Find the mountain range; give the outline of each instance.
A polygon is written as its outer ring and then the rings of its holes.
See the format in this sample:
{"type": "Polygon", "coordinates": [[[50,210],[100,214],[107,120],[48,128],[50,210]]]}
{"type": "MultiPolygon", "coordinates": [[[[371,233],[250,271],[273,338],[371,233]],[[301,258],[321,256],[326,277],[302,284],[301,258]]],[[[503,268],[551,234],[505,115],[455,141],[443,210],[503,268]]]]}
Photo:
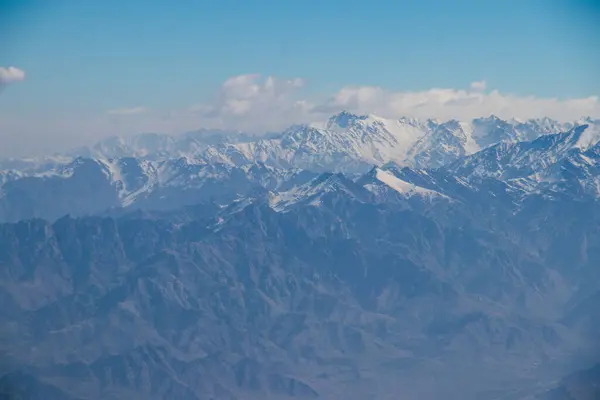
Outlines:
{"type": "MultiPolygon", "coordinates": [[[[560,185],[584,185],[579,188],[570,188],[580,195],[596,195],[597,189],[593,160],[597,157],[595,144],[600,136],[600,122],[587,118],[571,123],[561,123],[547,119],[520,121],[504,121],[494,117],[476,119],[468,123],[453,121],[441,122],[410,119],[388,120],[373,116],[360,116],[343,112],[333,116],[325,123],[292,127],[280,134],[273,134],[268,137],[252,137],[239,133],[197,131],[176,137],[156,134],[142,134],[126,138],[108,138],[89,148],[73,150],[62,155],[37,159],[13,159],[0,162],[0,220],[13,221],[34,217],[56,219],[66,214],[77,215],[93,214],[109,208],[175,208],[211,198],[223,198],[224,204],[258,189],[281,193],[324,172],[340,172],[355,180],[375,166],[393,165],[411,170],[402,173],[419,181],[424,171],[444,171],[471,181],[486,177],[500,180],[516,191],[533,192],[559,190],[560,185]],[[569,173],[582,175],[570,178],[569,173]]],[[[427,186],[440,184],[423,182],[427,186]]]]}
{"type": "Polygon", "coordinates": [[[257,137],[241,133],[198,131],[177,136],[147,134],[104,140],[92,146],[45,158],[4,160],[0,164],[0,295],[2,302],[0,391],[34,399],[280,399],[303,398],[344,399],[529,399],[595,393],[587,378],[597,362],[600,315],[596,310],[600,292],[600,121],[585,118],[568,124],[549,120],[505,121],[493,116],[467,122],[403,119],[393,120],[341,112],[324,123],[293,126],[283,132],[257,137]]]}

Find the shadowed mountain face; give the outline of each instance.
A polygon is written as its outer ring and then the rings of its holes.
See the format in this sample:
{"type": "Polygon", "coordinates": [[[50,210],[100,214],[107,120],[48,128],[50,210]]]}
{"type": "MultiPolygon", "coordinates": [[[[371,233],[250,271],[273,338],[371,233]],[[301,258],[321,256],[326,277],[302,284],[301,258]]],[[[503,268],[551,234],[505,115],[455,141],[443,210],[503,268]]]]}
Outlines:
{"type": "Polygon", "coordinates": [[[0,399],[5,400],[23,400],[27,399],[34,400],[75,400],[75,399],[54,386],[42,383],[33,376],[19,372],[15,372],[7,374],[0,378],[0,399]]]}
{"type": "Polygon", "coordinates": [[[52,223],[36,220],[0,225],[1,367],[5,385],[45,387],[56,398],[208,399],[373,398],[494,398],[501,393],[507,399],[535,393],[541,384],[550,383],[593,345],[598,322],[590,297],[599,292],[600,210],[594,202],[578,204],[540,199],[516,213],[501,211],[485,216],[463,204],[422,200],[420,207],[365,198],[350,182],[320,178],[320,195],[276,211],[268,198],[225,207],[198,206],[198,210],[73,219],[67,216],[52,223]]]}
{"type": "Polygon", "coordinates": [[[384,120],[341,113],[323,128],[303,126],[265,140],[228,136],[229,144],[216,137],[202,144],[193,135],[177,141],[154,135],[127,142],[116,139],[90,151],[89,157],[35,164],[14,161],[0,175],[0,263],[0,398],[45,399],[443,399],[523,399],[538,396],[593,396],[595,389],[572,373],[597,362],[600,332],[600,203],[600,132],[597,121],[539,137],[539,131],[559,128],[546,120],[518,125],[490,117],[468,124],[384,120]],[[341,171],[316,173],[298,167],[341,171]]]}
{"type": "MultiPolygon", "coordinates": [[[[211,201],[224,205],[241,198],[252,197],[258,192],[287,193],[308,183],[322,173],[340,172],[348,179],[369,185],[374,178],[390,186],[389,173],[406,183],[418,186],[416,192],[425,193],[422,189],[432,190],[449,198],[470,201],[476,196],[483,206],[501,201],[506,208],[530,195],[584,199],[600,198],[600,122],[590,120],[578,125],[530,121],[524,125],[492,118],[477,120],[469,124],[450,121],[445,123],[385,120],[371,116],[341,114],[331,119],[325,127],[294,127],[274,139],[221,136],[222,142],[190,141],[189,137],[172,138],[153,135],[121,139],[116,138],[98,144],[94,151],[82,152],[87,158],[66,156],[37,160],[15,160],[0,162],[0,221],[11,222],[32,218],[55,220],[67,214],[78,216],[92,215],[115,209],[164,211],[211,201]],[[369,172],[374,165],[383,170],[383,174],[369,172]],[[487,138],[480,147],[475,139],[487,138]],[[465,191],[469,191],[471,199],[464,199],[465,191]]],[[[395,191],[407,191],[401,182],[390,187],[395,191]]]]}
{"type": "Polygon", "coordinates": [[[543,400],[594,400],[600,398],[600,363],[588,369],[579,371],[561,380],[557,387],[546,392],[539,396],[538,399],[543,400]]]}

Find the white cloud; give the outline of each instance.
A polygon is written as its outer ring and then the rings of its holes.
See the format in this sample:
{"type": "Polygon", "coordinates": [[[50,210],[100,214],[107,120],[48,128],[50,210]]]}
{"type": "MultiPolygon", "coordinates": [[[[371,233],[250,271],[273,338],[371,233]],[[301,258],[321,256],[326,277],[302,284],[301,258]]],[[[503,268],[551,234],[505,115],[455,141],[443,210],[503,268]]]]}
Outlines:
{"type": "MultiPolygon", "coordinates": [[[[600,117],[600,102],[597,96],[567,99],[549,98],[501,93],[497,90],[488,90],[485,80],[471,83],[468,89],[436,88],[420,91],[392,91],[372,86],[345,86],[325,99],[307,98],[301,94],[305,83],[302,79],[279,79],[271,76],[264,78],[257,74],[250,74],[233,77],[223,83],[213,102],[196,105],[189,110],[195,115],[196,126],[200,126],[261,132],[282,129],[294,123],[309,122],[323,119],[342,110],[360,113],[372,113],[390,118],[412,117],[467,120],[492,114],[505,118],[519,118],[523,119],[548,116],[559,120],[575,120],[583,116],[600,117]]],[[[186,114],[174,113],[173,118],[182,118],[186,114]]]]}
{"type": "Polygon", "coordinates": [[[212,128],[259,133],[282,130],[292,124],[324,120],[333,114],[343,110],[358,113],[373,113],[387,118],[411,117],[467,120],[492,114],[505,118],[516,118],[523,119],[546,116],[560,120],[575,120],[583,116],[600,117],[600,100],[598,96],[564,99],[509,94],[484,86],[484,81],[473,83],[467,89],[453,88],[436,88],[419,91],[393,91],[373,86],[346,86],[322,98],[306,94],[306,82],[300,78],[282,79],[270,76],[264,77],[257,74],[234,76],[226,80],[209,101],[182,109],[170,110],[147,109],[142,106],[111,110],[107,114],[88,117],[81,115],[54,117],[19,118],[6,114],[2,117],[0,109],[0,129],[5,150],[12,144],[29,143],[22,146],[41,145],[40,131],[46,132],[43,152],[55,151],[94,141],[110,135],[125,135],[142,132],[180,133],[201,128],[212,128]]]}
{"type": "MultiPolygon", "coordinates": [[[[563,99],[505,94],[495,90],[483,91],[487,88],[486,81],[473,82],[468,89],[436,88],[420,91],[392,91],[373,86],[345,86],[327,97],[319,99],[305,94],[306,82],[301,78],[284,79],[256,74],[247,74],[232,77],[223,82],[210,101],[190,106],[186,109],[159,111],[139,107],[111,110],[110,116],[128,116],[112,120],[109,127],[103,129],[114,134],[125,134],[146,131],[177,133],[203,128],[209,128],[245,131],[251,133],[261,133],[281,130],[293,124],[320,121],[342,110],[358,113],[372,113],[389,118],[412,117],[467,120],[492,114],[505,118],[518,118],[523,119],[546,116],[561,120],[575,120],[583,116],[600,117],[600,102],[598,97],[563,99]]],[[[93,130],[103,125],[95,123],[93,130]]]]}
{"type": "Polygon", "coordinates": [[[0,67],[0,85],[4,85],[24,80],[26,76],[25,72],[18,68],[11,66],[7,67],[0,67]]]}
{"type": "Polygon", "coordinates": [[[312,106],[299,98],[299,90],[306,84],[301,78],[285,79],[279,79],[271,76],[263,77],[258,74],[248,74],[229,78],[221,86],[211,103],[193,105],[189,110],[194,116],[206,126],[228,129],[234,129],[250,131],[264,131],[280,129],[292,123],[304,122],[309,110],[312,106]]]}
{"type": "MultiPolygon", "coordinates": [[[[480,90],[442,89],[434,89],[410,92],[401,92],[389,91],[378,87],[360,86],[358,87],[345,87],[332,96],[320,109],[332,111],[345,108],[357,112],[366,113],[370,112],[392,118],[407,116],[426,118],[454,119],[465,120],[493,114],[503,118],[520,118],[524,119],[547,116],[559,120],[574,120],[584,116],[600,117],[600,102],[597,96],[582,98],[563,99],[505,94],[495,90],[485,93],[480,90]]],[[[476,88],[480,89],[482,85],[478,84],[476,88]]]]}
{"type": "Polygon", "coordinates": [[[476,91],[485,91],[485,90],[487,86],[485,79],[480,81],[476,81],[471,83],[470,86],[471,90],[476,91]]]}
{"type": "Polygon", "coordinates": [[[107,114],[117,116],[124,116],[142,114],[147,112],[147,108],[139,106],[138,107],[126,108],[113,109],[108,111],[107,114]]]}

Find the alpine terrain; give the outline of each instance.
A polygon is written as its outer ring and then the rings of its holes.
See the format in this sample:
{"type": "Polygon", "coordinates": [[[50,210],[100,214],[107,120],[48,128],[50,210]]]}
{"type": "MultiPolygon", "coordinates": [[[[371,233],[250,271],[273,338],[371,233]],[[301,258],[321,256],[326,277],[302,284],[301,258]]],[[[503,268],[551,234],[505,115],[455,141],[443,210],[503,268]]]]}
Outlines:
{"type": "Polygon", "coordinates": [[[281,132],[256,137],[247,133],[204,130],[174,136],[152,133],[106,139],[91,146],[40,158],[0,160],[0,399],[444,399],[597,399],[600,322],[600,121],[586,118],[566,123],[547,119],[505,120],[492,116],[466,121],[391,119],[340,112],[324,122],[292,126],[281,132]]]}

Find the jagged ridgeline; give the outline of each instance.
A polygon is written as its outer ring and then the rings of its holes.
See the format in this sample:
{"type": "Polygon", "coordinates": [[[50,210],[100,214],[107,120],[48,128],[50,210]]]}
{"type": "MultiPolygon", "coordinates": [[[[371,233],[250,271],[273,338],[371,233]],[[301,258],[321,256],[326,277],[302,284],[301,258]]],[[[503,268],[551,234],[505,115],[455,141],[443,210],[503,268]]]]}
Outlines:
{"type": "Polygon", "coordinates": [[[8,160],[2,163],[0,206],[0,319],[0,395],[26,399],[284,399],[299,398],[352,399],[443,398],[478,399],[566,398],[595,393],[589,383],[598,363],[600,276],[599,123],[588,119],[564,125],[550,120],[504,121],[494,117],[465,122],[391,120],[340,113],[322,125],[292,127],[285,132],[263,138],[231,133],[191,133],[177,137],[145,135],[108,140],[66,155],[34,160],[8,160]]]}

